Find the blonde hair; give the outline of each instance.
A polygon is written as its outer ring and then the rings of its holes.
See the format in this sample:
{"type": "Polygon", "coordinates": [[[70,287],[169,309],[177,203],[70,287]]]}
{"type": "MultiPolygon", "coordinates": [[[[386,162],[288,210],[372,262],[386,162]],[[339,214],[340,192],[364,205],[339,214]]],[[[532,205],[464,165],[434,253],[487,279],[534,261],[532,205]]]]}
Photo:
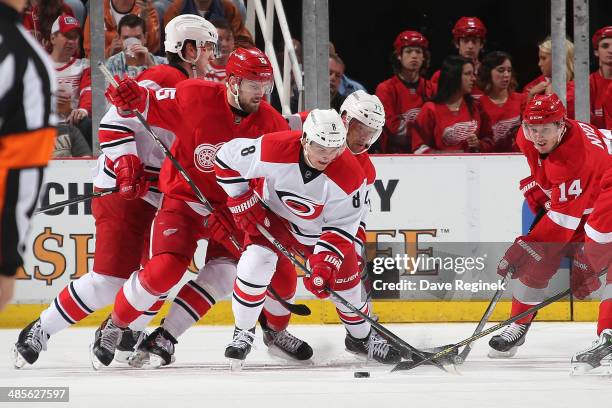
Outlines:
{"type": "MultiPolygon", "coordinates": [[[[574,44],[568,39],[565,40],[566,50],[566,78],[568,82],[573,81],[574,77],[574,44]]],[[[552,42],[549,36],[544,41],[539,44],[539,49],[545,53],[552,54],[552,42]]]]}

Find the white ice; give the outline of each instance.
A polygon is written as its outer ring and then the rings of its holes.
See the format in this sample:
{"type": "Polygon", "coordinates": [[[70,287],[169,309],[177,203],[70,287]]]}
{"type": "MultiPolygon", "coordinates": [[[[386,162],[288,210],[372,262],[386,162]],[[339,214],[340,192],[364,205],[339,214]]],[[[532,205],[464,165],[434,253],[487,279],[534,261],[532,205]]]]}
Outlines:
{"type": "MultiPolygon", "coordinates": [[[[555,407],[606,407],[612,400],[612,379],[608,377],[569,377],[569,361],[572,354],[588,346],[595,337],[595,325],[591,323],[534,323],[526,341],[515,358],[508,360],[491,360],[486,357],[488,349],[486,338],[477,343],[467,361],[458,368],[458,374],[445,373],[432,366],[420,367],[408,372],[390,373],[387,367],[376,365],[365,366],[353,356],[344,351],[344,328],[339,325],[311,326],[292,326],[291,331],[311,344],[315,353],[313,366],[290,363],[269,354],[258,333],[255,349],[249,356],[243,372],[230,372],[222,353],[231,336],[232,328],[203,326],[194,327],[178,340],[176,364],[156,370],[135,370],[115,363],[103,371],[93,371],[89,363],[88,346],[93,337],[94,328],[68,329],[50,338],[47,351],[42,353],[36,364],[16,371],[8,360],[10,345],[17,339],[18,330],[0,330],[0,347],[7,352],[6,363],[0,366],[0,386],[70,386],[70,405],[78,407],[162,407],[167,408],[190,407],[210,408],[229,407],[255,408],[262,407],[322,407],[383,408],[391,405],[406,407],[499,407],[506,408],[555,407]],[[355,370],[371,372],[371,378],[353,378],[355,370]]],[[[453,343],[471,335],[475,324],[401,324],[387,325],[390,329],[415,346],[432,346],[453,343]]],[[[51,406],[68,406],[64,403],[55,403],[51,406]]],[[[29,405],[21,403],[14,406],[24,407],[29,405]]]]}

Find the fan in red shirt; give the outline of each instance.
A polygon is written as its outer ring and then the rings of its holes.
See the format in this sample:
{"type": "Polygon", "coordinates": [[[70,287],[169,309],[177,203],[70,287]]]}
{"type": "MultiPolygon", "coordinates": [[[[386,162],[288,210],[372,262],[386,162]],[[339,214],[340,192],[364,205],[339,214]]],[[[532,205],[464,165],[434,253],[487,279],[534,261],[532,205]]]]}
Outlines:
{"type": "Polygon", "coordinates": [[[606,92],[612,83],[612,26],[607,26],[600,29],[593,35],[592,42],[594,54],[598,59],[599,63],[599,69],[590,75],[590,92],[591,122],[594,126],[600,129],[608,129],[612,128],[612,123],[606,125],[606,116],[611,117],[612,113],[605,108],[606,101],[609,101],[611,95],[606,92]]]}
{"type": "Polygon", "coordinates": [[[481,122],[478,104],[470,94],[475,82],[474,67],[472,62],[460,56],[448,56],[442,66],[438,91],[431,101],[424,104],[414,124],[412,138],[414,154],[479,152],[484,146],[490,145],[490,141],[483,141],[479,138],[481,122]]]}
{"type": "Polygon", "coordinates": [[[487,152],[504,152],[519,151],[514,139],[521,124],[521,116],[526,104],[526,94],[515,92],[517,84],[513,69],[511,56],[505,52],[495,51],[486,55],[483,59],[479,74],[478,83],[484,93],[479,99],[481,109],[482,127],[482,135],[492,142],[488,146],[484,146],[480,151],[487,152]]]}
{"type": "Polygon", "coordinates": [[[428,41],[423,35],[415,31],[404,31],[396,37],[393,45],[392,64],[395,75],[377,86],[376,93],[384,106],[386,121],[380,141],[380,152],[385,153],[412,153],[412,145],[411,140],[412,126],[424,102],[434,95],[430,82],[422,76],[429,64],[429,58],[428,41]]]}
{"type": "MultiPolygon", "coordinates": [[[[538,64],[542,73],[543,74],[524,86],[523,91],[528,94],[528,101],[536,95],[552,94],[552,43],[549,37],[539,45],[538,64]]],[[[574,104],[575,96],[573,77],[574,79],[574,45],[570,40],[565,41],[567,55],[566,58],[566,79],[567,83],[566,90],[566,106],[568,117],[574,119],[574,104]]]]}
{"type": "MultiPolygon", "coordinates": [[[[600,224],[594,211],[610,211],[610,201],[602,201],[602,193],[610,182],[612,160],[602,134],[591,125],[566,118],[566,111],[558,97],[553,94],[533,97],[523,114],[523,124],[517,136],[517,143],[529,163],[534,189],[524,189],[529,203],[531,198],[539,194],[538,205],[548,209],[545,215],[527,235],[519,236],[505,254],[498,266],[498,273],[504,277],[508,272],[515,281],[513,287],[512,316],[516,316],[544,300],[549,281],[556,273],[562,258],[569,256],[575,257],[571,270],[571,283],[574,296],[582,298],[599,287],[597,273],[583,266],[585,262],[579,261],[581,248],[585,238],[585,222],[600,224]]],[[[529,315],[508,326],[501,335],[493,336],[488,344],[492,347],[489,356],[495,358],[513,356],[524,341],[534,315],[529,315]]]]}
{"type": "MultiPolygon", "coordinates": [[[[456,23],[452,31],[454,45],[457,49],[459,55],[473,62],[475,74],[478,75],[480,68],[479,56],[484,46],[486,39],[487,29],[481,20],[476,17],[461,17],[456,23]]],[[[440,76],[440,69],[432,75],[430,80],[435,94],[437,89],[440,76]]],[[[482,91],[475,85],[470,93],[476,98],[482,95],[482,91]]]]}

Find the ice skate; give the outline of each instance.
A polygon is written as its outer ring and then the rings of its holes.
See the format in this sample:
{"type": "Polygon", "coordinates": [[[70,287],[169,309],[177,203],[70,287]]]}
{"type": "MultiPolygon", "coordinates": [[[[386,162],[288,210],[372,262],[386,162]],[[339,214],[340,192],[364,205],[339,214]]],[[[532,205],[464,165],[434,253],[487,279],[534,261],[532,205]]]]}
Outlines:
{"type": "Polygon", "coordinates": [[[90,347],[90,355],[92,367],[96,370],[109,365],[113,361],[116,349],[121,339],[124,329],[117,327],[109,316],[96,331],[94,343],[90,347]]]}
{"type": "Polygon", "coordinates": [[[162,327],[158,327],[155,331],[148,335],[128,361],[129,365],[136,368],[158,368],[175,362],[175,345],[177,341],[171,334],[162,327]]]}
{"type": "Polygon", "coordinates": [[[612,375],[612,329],[607,329],[602,331],[598,339],[593,342],[590,347],[575,354],[572,358],[570,372],[572,376],[585,375],[612,375]]]}
{"type": "Polygon", "coordinates": [[[530,327],[531,323],[525,324],[512,323],[504,329],[503,333],[493,336],[488,343],[491,348],[488,354],[488,358],[510,358],[516,355],[519,346],[524,344],[526,335],[530,327]]]}
{"type": "Polygon", "coordinates": [[[41,351],[46,350],[47,342],[50,336],[42,330],[40,319],[37,319],[24,328],[20,333],[17,342],[13,345],[11,356],[15,368],[22,368],[26,363],[32,365],[38,358],[41,351]]]}
{"type": "Polygon", "coordinates": [[[250,353],[254,339],[255,328],[247,330],[239,329],[236,326],[234,333],[232,342],[227,346],[224,354],[230,361],[230,370],[241,370],[247,355],[250,353]]]}
{"type": "Polygon", "coordinates": [[[371,330],[370,335],[363,339],[356,339],[347,332],[345,339],[346,350],[357,355],[365,356],[378,362],[384,364],[395,364],[401,361],[401,353],[392,345],[375,331],[371,330]]]}

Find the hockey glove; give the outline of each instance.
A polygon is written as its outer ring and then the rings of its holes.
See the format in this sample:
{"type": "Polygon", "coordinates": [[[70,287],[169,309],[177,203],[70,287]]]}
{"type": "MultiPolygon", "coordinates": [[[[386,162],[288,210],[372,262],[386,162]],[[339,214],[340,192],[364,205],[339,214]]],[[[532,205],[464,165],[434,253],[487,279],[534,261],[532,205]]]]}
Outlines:
{"type": "Polygon", "coordinates": [[[223,245],[237,258],[241,256],[240,248],[238,248],[231,242],[230,238],[233,232],[236,228],[232,220],[232,216],[227,207],[222,207],[220,206],[215,208],[212,214],[211,213],[205,221],[205,227],[207,227],[209,234],[209,239],[213,240],[223,245]]]}
{"type": "Polygon", "coordinates": [[[149,185],[149,181],[146,180],[143,165],[137,156],[132,154],[121,156],[114,162],[114,171],[116,175],[116,181],[119,188],[119,194],[125,199],[131,200],[139,198],[143,196],[147,193],[149,185]]]}
{"type": "Polygon", "coordinates": [[[325,290],[326,286],[333,290],[335,282],[335,277],[341,265],[341,260],[332,252],[325,251],[312,255],[308,258],[307,265],[311,272],[311,275],[304,277],[303,282],[305,287],[317,297],[323,299],[329,297],[329,293],[325,290]]]}
{"type": "Polygon", "coordinates": [[[500,261],[497,268],[497,273],[504,278],[509,271],[513,279],[518,278],[526,271],[531,269],[543,259],[543,248],[541,244],[533,241],[529,236],[519,236],[506,252],[500,261]]]}
{"type": "Polygon", "coordinates": [[[540,186],[538,185],[533,176],[529,176],[521,180],[519,185],[521,193],[523,194],[531,211],[535,214],[539,212],[540,208],[545,208],[547,211],[550,207],[550,199],[544,192],[540,186]]]}
{"type": "Polygon", "coordinates": [[[129,115],[133,109],[143,113],[145,109],[148,92],[145,87],[140,87],[134,79],[127,77],[118,82],[118,86],[116,87],[109,85],[105,93],[106,98],[112,105],[116,106],[119,112],[124,115],[129,115]]]}
{"type": "Polygon", "coordinates": [[[266,226],[270,226],[266,216],[266,211],[252,189],[240,196],[236,197],[228,197],[227,203],[229,211],[231,212],[238,227],[253,237],[260,234],[256,226],[258,224],[266,226]]]}
{"type": "Polygon", "coordinates": [[[583,251],[579,251],[574,257],[572,261],[572,265],[570,273],[570,283],[572,292],[575,297],[579,299],[583,299],[593,292],[600,288],[601,284],[596,270],[594,270],[588,261],[583,251]]]}

